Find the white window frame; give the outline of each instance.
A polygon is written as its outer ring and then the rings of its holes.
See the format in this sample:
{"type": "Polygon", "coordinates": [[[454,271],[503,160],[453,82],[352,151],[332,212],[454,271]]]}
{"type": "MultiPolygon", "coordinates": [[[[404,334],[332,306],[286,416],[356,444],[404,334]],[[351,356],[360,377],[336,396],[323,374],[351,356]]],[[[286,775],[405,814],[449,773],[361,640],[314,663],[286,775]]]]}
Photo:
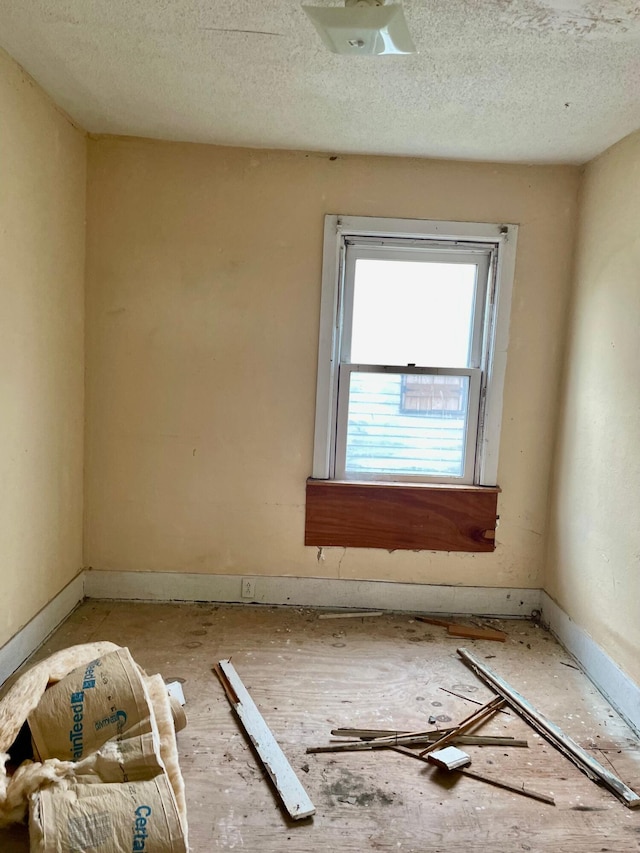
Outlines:
{"type": "MultiPolygon", "coordinates": [[[[325,220],[314,449],[312,476],[317,479],[342,479],[345,473],[336,467],[336,441],[343,441],[337,430],[338,386],[341,356],[346,247],[349,238],[392,238],[437,251],[455,250],[455,244],[474,244],[495,249],[488,280],[489,291],[481,356],[477,339],[472,346],[471,368],[453,371],[462,374],[482,369],[479,417],[470,417],[468,435],[475,432],[471,455],[472,469],[468,468],[470,458],[465,456],[465,479],[456,478],[455,482],[469,482],[484,486],[497,486],[503,396],[518,226],[513,224],[453,222],[326,215],[325,220]]],[[[367,250],[358,247],[358,257],[367,256],[367,250]]],[[[411,373],[411,368],[399,367],[396,372],[411,373]]],[[[431,368],[416,372],[437,373],[437,369],[431,368]]],[[[437,483],[447,482],[446,478],[434,478],[437,483]]],[[[424,483],[434,479],[425,477],[424,483]]],[[[348,365],[354,369],[362,366],[348,365]]],[[[480,381],[477,375],[472,381],[480,381]]]]}

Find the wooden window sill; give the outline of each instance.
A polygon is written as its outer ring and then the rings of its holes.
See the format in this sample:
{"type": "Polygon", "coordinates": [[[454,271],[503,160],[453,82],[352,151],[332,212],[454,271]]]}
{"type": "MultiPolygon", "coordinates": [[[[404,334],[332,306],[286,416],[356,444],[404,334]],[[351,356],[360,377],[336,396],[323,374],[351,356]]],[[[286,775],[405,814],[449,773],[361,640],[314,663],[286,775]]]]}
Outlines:
{"type": "Polygon", "coordinates": [[[419,484],[322,480],[308,478],[306,496],[305,545],[330,546],[376,548],[391,550],[428,550],[470,552],[491,552],[495,550],[495,535],[499,487],[464,486],[437,484],[419,484]]]}

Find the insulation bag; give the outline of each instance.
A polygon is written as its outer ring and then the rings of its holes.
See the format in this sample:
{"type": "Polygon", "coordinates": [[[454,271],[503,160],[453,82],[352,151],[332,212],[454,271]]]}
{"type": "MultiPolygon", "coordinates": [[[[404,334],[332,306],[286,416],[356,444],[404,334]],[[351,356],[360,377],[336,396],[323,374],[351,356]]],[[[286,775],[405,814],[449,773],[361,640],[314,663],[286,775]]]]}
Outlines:
{"type": "Polygon", "coordinates": [[[30,853],[141,853],[188,853],[173,792],[165,775],[161,774],[151,780],[118,784],[84,784],[73,781],[63,787],[59,786],[42,789],[30,799],[30,853]]]}
{"type": "Polygon", "coordinates": [[[102,745],[99,750],[90,754],[75,766],[75,775],[85,784],[120,783],[148,780],[166,771],[160,756],[160,748],[157,738],[151,733],[132,737],[116,737],[102,745]]]}
{"type": "Polygon", "coordinates": [[[53,758],[70,761],[77,761],[97,750],[106,742],[115,737],[121,738],[125,735],[130,738],[152,732],[152,714],[142,676],[128,649],[122,648],[95,659],[71,671],[67,676],[46,690],[35,710],[28,717],[35,753],[42,760],[53,758]]]}
{"type": "MultiPolygon", "coordinates": [[[[166,685],[160,675],[147,676],[135,663],[127,650],[106,642],[76,646],[61,650],[15,678],[0,697],[0,826],[21,822],[29,811],[32,849],[38,853],[146,851],[150,853],[183,853],[188,847],[186,802],[176,740],[176,726],[166,685]],[[32,728],[33,749],[44,760],[32,762],[23,750],[12,753],[27,720],[32,728]],[[128,804],[134,803],[135,831],[131,829],[129,806],[123,801],[128,797],[128,804]],[[22,762],[13,771],[4,766],[14,757],[22,762]],[[110,841],[103,840],[109,826],[110,841]],[[125,826],[112,827],[122,820],[125,826]]],[[[187,722],[180,707],[180,726],[187,722]]]]}

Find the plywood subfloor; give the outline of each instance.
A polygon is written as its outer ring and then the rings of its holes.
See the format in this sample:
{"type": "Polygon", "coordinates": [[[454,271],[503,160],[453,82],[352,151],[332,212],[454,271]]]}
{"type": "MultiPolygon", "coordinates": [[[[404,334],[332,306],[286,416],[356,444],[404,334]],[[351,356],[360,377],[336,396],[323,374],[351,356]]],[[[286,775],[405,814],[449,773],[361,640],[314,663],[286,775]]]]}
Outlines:
{"type": "MultiPolygon", "coordinates": [[[[306,746],[327,743],[332,726],[423,729],[432,715],[444,726],[468,715],[475,706],[440,690],[445,688],[483,702],[493,695],[458,659],[455,648],[465,643],[579,743],[640,791],[640,748],[634,736],[552,637],[538,626],[522,621],[494,621],[509,634],[508,642],[456,641],[440,628],[415,622],[407,615],[387,615],[366,619],[319,620],[317,612],[294,608],[84,602],[58,630],[38,656],[72,644],[102,639],[126,645],[145,670],[184,680],[189,725],[179,736],[181,764],[187,787],[191,846],[195,853],[225,850],[362,853],[369,850],[417,853],[513,853],[520,850],[541,853],[626,853],[640,850],[640,810],[630,811],[608,792],[594,784],[514,715],[498,714],[481,732],[528,738],[529,749],[468,747],[476,770],[556,796],[555,808],[461,777],[454,779],[405,756],[387,752],[305,755],[306,746]],[[230,657],[318,809],[314,818],[298,823],[287,822],[210,669],[215,660],[230,657]]],[[[0,851],[22,853],[28,849],[25,830],[0,833],[0,851]]]]}

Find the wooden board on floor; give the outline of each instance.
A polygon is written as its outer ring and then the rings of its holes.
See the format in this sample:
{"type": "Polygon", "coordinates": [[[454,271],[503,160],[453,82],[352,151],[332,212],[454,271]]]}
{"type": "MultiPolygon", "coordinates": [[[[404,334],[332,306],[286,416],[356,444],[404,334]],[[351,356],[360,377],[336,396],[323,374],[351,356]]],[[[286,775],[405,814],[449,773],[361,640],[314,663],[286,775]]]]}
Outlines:
{"type": "Polygon", "coordinates": [[[414,617],[418,621],[446,628],[449,635],[461,638],[476,639],[505,642],[507,638],[507,634],[505,632],[490,628],[470,625],[465,625],[438,618],[419,615],[414,617]]]}
{"type": "Polygon", "coordinates": [[[222,660],[213,668],[224,689],[230,703],[251,741],[262,763],[272,780],[285,809],[293,820],[299,820],[315,815],[315,808],[283,752],[232,664],[229,660],[222,660]]]}
{"type": "Polygon", "coordinates": [[[462,638],[505,642],[507,638],[506,633],[498,630],[487,628],[457,624],[450,624],[447,628],[448,634],[455,637],[462,638]]]}

